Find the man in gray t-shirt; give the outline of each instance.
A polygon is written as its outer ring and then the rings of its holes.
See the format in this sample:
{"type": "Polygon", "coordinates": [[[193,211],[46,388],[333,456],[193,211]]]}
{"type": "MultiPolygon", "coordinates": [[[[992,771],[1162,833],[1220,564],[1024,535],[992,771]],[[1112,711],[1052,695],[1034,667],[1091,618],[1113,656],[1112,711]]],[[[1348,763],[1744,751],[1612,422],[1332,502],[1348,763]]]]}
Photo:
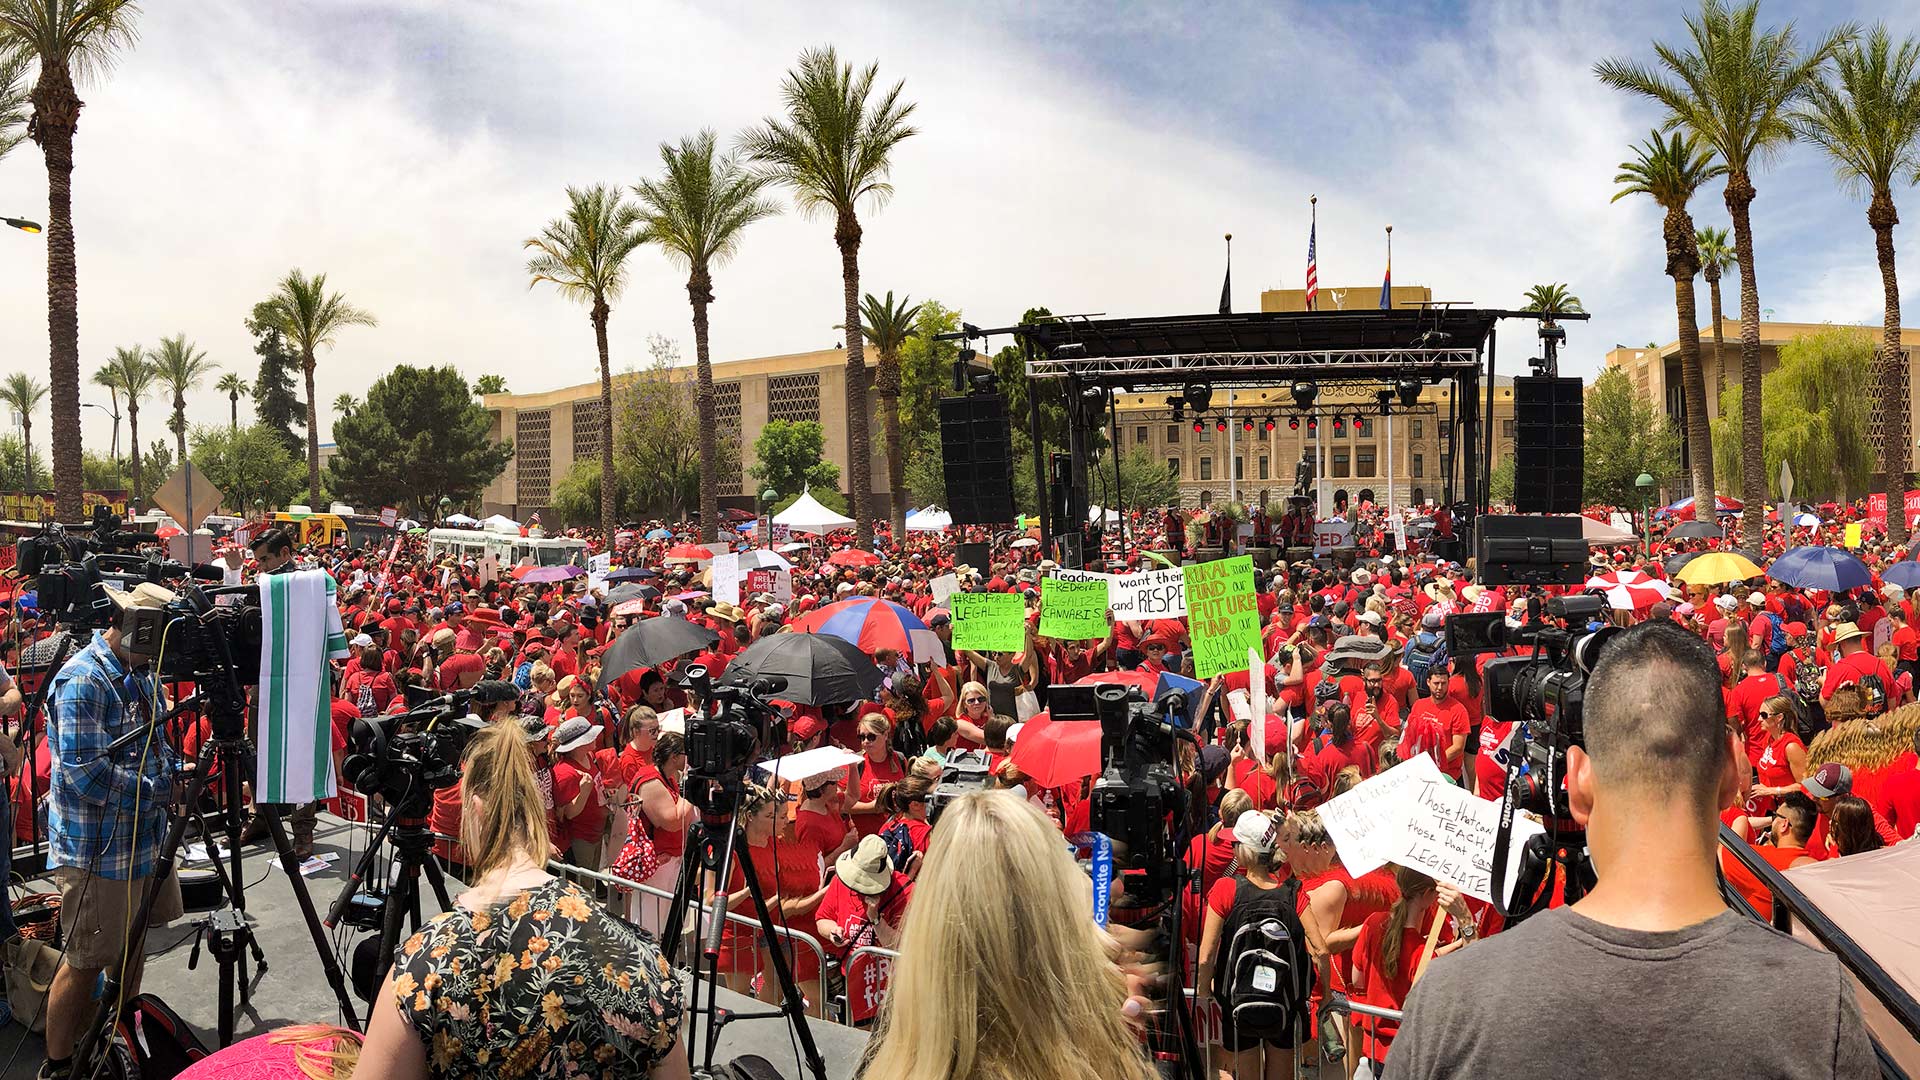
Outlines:
{"type": "Polygon", "coordinates": [[[1574,817],[1585,826],[1598,883],[1584,899],[1435,960],[1407,999],[1405,1019],[1385,1061],[1389,1080],[1533,1076],[1630,1080],[1873,1077],[1879,1072],[1850,984],[1838,960],[1726,909],[1716,882],[1718,810],[1736,798],[1747,765],[1741,734],[1726,727],[1715,656],[1702,640],[1669,622],[1657,620],[1625,631],[1606,644],[1584,695],[1586,747],[1571,750],[1566,783],[1574,817]]]}

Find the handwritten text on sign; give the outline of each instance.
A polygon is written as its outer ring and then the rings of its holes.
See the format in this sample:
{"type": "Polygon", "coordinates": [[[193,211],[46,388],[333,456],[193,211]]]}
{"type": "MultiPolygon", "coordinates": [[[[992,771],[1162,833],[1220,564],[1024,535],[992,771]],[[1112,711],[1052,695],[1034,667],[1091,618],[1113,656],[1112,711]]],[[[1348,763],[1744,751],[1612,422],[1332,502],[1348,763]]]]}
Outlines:
{"type": "Polygon", "coordinates": [[[1428,782],[1444,780],[1431,755],[1421,754],[1361,783],[1319,806],[1319,815],[1335,844],[1343,865],[1353,876],[1369,873],[1390,861],[1397,852],[1391,850],[1404,827],[1406,794],[1428,782]]]}
{"type": "Polygon", "coordinates": [[[1104,580],[1080,581],[1050,577],[1042,580],[1041,615],[1038,631],[1042,636],[1064,640],[1093,640],[1107,637],[1108,582],[1104,580]]]}
{"type": "Polygon", "coordinates": [[[1053,572],[1053,576],[1062,580],[1105,580],[1108,586],[1108,607],[1118,621],[1141,621],[1184,616],[1188,614],[1182,570],[1176,568],[1134,573],[1110,575],[1086,571],[1062,569],[1053,572]]]}
{"type": "Polygon", "coordinates": [[[1003,593],[957,593],[950,597],[952,621],[952,644],[954,648],[984,652],[1018,651],[1025,647],[1025,612],[1023,599],[1019,594],[1003,593]]]}
{"type": "Polygon", "coordinates": [[[1196,676],[1203,679],[1242,668],[1249,648],[1259,649],[1262,643],[1250,555],[1182,566],[1196,676]]]}
{"type": "MultiPolygon", "coordinates": [[[[1498,827],[1500,805],[1442,781],[1431,781],[1410,792],[1410,812],[1390,861],[1423,871],[1437,880],[1454,884],[1466,894],[1492,902],[1491,869],[1498,827]]],[[[1520,853],[1529,838],[1545,830],[1539,823],[1515,814],[1504,888],[1510,895],[1520,862],[1520,853]]]]}

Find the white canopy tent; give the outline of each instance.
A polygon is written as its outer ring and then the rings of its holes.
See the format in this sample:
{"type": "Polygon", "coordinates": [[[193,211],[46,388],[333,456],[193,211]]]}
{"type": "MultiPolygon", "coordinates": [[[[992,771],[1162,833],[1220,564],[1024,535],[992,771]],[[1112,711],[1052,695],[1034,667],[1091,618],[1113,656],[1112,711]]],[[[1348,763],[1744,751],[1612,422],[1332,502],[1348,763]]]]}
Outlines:
{"type": "Polygon", "coordinates": [[[1580,520],[1582,524],[1584,538],[1590,546],[1609,546],[1634,543],[1638,542],[1638,538],[1631,531],[1581,515],[1580,520]]]}
{"type": "Polygon", "coordinates": [[[952,526],[952,518],[948,511],[937,506],[932,505],[906,516],[905,528],[910,531],[940,531],[952,526]]]}
{"type": "Polygon", "coordinates": [[[855,525],[854,520],[835,513],[814,499],[807,490],[791,505],[773,517],[773,523],[785,525],[793,532],[820,534],[855,525]]]}
{"type": "Polygon", "coordinates": [[[455,513],[444,519],[446,524],[456,526],[472,526],[481,524],[479,520],[460,513],[455,513]]]}
{"type": "Polygon", "coordinates": [[[520,523],[503,515],[496,514],[489,517],[480,522],[482,528],[499,531],[519,531],[520,523]]]}

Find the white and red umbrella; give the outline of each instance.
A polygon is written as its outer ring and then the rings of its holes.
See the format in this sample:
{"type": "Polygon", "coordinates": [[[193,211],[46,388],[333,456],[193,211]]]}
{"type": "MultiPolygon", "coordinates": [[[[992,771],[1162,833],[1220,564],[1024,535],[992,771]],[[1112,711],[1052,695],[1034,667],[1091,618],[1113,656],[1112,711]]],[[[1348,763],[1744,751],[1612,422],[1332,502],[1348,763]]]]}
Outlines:
{"type": "Polygon", "coordinates": [[[1585,589],[1602,591],[1611,607],[1617,610],[1639,610],[1669,598],[1671,594],[1670,586],[1666,582],[1640,571],[1632,570],[1619,570],[1591,577],[1585,584],[1585,589]]]}

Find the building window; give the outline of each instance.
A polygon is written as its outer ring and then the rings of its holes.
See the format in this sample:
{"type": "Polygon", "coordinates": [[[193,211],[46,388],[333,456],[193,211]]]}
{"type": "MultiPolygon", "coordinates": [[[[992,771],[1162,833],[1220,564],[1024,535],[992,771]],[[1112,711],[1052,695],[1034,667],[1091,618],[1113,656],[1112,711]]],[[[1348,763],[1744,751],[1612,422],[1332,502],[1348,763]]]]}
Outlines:
{"type": "Polygon", "coordinates": [[[1356,437],[1373,438],[1375,434],[1375,417],[1361,417],[1353,425],[1356,437]]]}
{"type": "Polygon", "coordinates": [[[573,402],[571,407],[573,430],[573,461],[598,460],[601,446],[601,401],[596,395],[590,398],[573,402]]]}
{"type": "Polygon", "coordinates": [[[1166,459],[1167,469],[1170,475],[1175,478],[1179,478],[1181,474],[1180,463],[1180,459],[1176,457],[1170,457],[1166,459]]]}
{"type": "Polygon", "coordinates": [[[1244,474],[1243,457],[1236,455],[1233,460],[1233,478],[1237,480],[1244,479],[1244,474]]]}
{"type": "Polygon", "coordinates": [[[516,502],[518,506],[535,509],[547,506],[551,490],[551,409],[519,410],[515,418],[516,502]]]}
{"type": "Polygon", "coordinates": [[[1149,430],[1146,425],[1137,425],[1135,431],[1135,443],[1142,446],[1148,442],[1148,434],[1149,430]]]}
{"type": "Polygon", "coordinates": [[[1451,439],[1451,422],[1445,420],[1437,421],[1437,428],[1439,439],[1443,442],[1447,441],[1451,439]]]}
{"type": "Polygon", "coordinates": [[[1516,421],[1513,419],[1506,419],[1501,421],[1501,438],[1512,439],[1516,437],[1516,421]]]}
{"type": "Polygon", "coordinates": [[[1375,447],[1367,445],[1356,448],[1356,476],[1363,478],[1370,478],[1376,475],[1375,447]]]}
{"type": "Polygon", "coordinates": [[[1212,479],[1212,467],[1213,461],[1211,457],[1203,457],[1199,459],[1198,468],[1199,468],[1198,479],[1204,481],[1212,479]]]}
{"type": "Polygon", "coordinates": [[[1199,504],[1202,508],[1208,507],[1212,501],[1212,492],[1203,490],[1199,494],[1198,500],[1199,504]]]}
{"type": "Polygon", "coordinates": [[[1203,423],[1198,433],[1200,442],[1206,443],[1212,441],[1213,429],[1211,425],[1203,423]]]}
{"type": "Polygon", "coordinates": [[[715,382],[714,416],[716,435],[722,462],[731,462],[734,466],[719,475],[717,488],[719,495],[739,496],[743,493],[743,480],[741,447],[742,431],[741,383],[736,381],[715,382]]]}
{"type": "Polygon", "coordinates": [[[1331,452],[1332,464],[1330,475],[1335,478],[1347,478],[1350,474],[1350,458],[1349,451],[1344,448],[1336,448],[1331,452]]]}
{"type": "Polygon", "coordinates": [[[1424,455],[1420,453],[1415,453],[1411,455],[1411,476],[1414,478],[1424,478],[1424,455]]]}
{"type": "Polygon", "coordinates": [[[1416,417],[1411,419],[1410,424],[1410,434],[1413,439],[1421,439],[1424,435],[1424,419],[1416,417]]]}
{"type": "Polygon", "coordinates": [[[767,384],[768,420],[817,421],[821,420],[819,400],[819,377],[817,373],[769,377],[767,384]]]}
{"type": "Polygon", "coordinates": [[[1264,456],[1258,458],[1258,478],[1262,480],[1266,480],[1270,478],[1269,474],[1270,468],[1268,457],[1264,456]]]}
{"type": "Polygon", "coordinates": [[[1177,445],[1181,440],[1181,433],[1182,425],[1176,424],[1168,424],[1166,432],[1166,442],[1170,445],[1177,445]]]}

